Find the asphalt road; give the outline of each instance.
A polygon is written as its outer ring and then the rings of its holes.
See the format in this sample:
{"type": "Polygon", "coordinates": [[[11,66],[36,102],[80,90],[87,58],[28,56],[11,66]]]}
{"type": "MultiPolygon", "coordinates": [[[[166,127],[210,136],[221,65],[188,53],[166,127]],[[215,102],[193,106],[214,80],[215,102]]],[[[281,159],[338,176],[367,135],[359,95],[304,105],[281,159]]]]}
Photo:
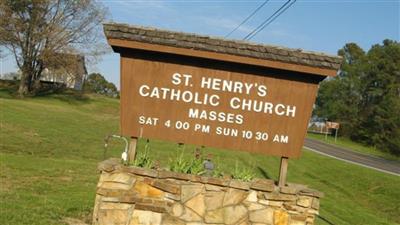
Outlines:
{"type": "Polygon", "coordinates": [[[356,152],[339,147],[327,144],[320,141],[315,140],[306,138],[304,146],[307,149],[315,152],[321,154],[338,159],[344,161],[359,165],[373,169],[383,172],[395,175],[400,176],[400,162],[388,160],[374,156],[367,155],[356,152]]]}

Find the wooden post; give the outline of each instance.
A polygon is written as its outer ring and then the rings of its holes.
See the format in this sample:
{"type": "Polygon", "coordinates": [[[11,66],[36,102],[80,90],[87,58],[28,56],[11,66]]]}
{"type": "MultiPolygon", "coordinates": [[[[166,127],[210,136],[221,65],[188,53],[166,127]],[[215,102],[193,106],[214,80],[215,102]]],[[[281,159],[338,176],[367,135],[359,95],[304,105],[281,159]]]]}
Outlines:
{"type": "Polygon", "coordinates": [[[325,119],[325,141],[327,141],[327,135],[329,130],[327,126],[327,119],[325,119]]]}
{"type": "Polygon", "coordinates": [[[335,144],[337,140],[337,133],[339,128],[338,128],[336,129],[335,130],[335,144]]]}
{"type": "Polygon", "coordinates": [[[287,173],[288,163],[288,157],[281,157],[280,170],[279,177],[279,181],[278,186],[280,187],[284,187],[286,184],[287,173]]]}
{"type": "Polygon", "coordinates": [[[131,137],[129,145],[128,154],[128,163],[131,162],[133,163],[135,159],[136,152],[137,138],[138,137],[131,137]]]}

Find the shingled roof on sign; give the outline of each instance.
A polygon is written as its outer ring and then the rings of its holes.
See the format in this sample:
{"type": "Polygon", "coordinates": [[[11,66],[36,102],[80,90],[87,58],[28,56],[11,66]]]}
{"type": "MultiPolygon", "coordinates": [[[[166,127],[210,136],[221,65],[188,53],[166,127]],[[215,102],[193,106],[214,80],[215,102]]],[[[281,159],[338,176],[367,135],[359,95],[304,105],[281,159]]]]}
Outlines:
{"type": "Polygon", "coordinates": [[[114,39],[127,40],[183,48],[242,56],[253,58],[277,61],[288,63],[315,67],[327,69],[338,70],[342,61],[341,57],[337,56],[328,55],[320,53],[304,51],[301,49],[293,49],[277,46],[259,44],[236,40],[232,40],[189,33],[177,32],[164,30],[153,28],[113,23],[103,24],[105,35],[110,39],[114,39]]]}

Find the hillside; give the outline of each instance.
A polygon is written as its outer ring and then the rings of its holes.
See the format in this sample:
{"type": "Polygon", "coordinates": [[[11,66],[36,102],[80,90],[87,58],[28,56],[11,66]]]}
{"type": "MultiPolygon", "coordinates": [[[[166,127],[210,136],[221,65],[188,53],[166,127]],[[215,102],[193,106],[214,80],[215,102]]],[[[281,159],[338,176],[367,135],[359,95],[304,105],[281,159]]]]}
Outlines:
{"type": "MultiPolygon", "coordinates": [[[[119,100],[92,95],[83,97],[72,94],[62,94],[22,99],[14,99],[3,89],[0,93],[1,128],[0,133],[0,175],[1,179],[0,192],[0,224],[60,224],[65,217],[78,218],[90,223],[98,174],[96,170],[97,163],[103,159],[104,137],[108,134],[118,134],[119,112],[119,100]]],[[[400,177],[386,174],[318,155],[304,150],[302,158],[290,161],[288,178],[289,182],[306,184],[325,193],[325,197],[321,201],[321,217],[316,224],[329,224],[323,220],[338,224],[372,224],[400,224],[398,213],[400,206],[400,177]]],[[[253,169],[258,177],[278,178],[279,158],[260,155],[253,155],[243,152],[221,150],[206,148],[204,154],[211,153],[223,171],[229,172],[236,162],[253,169]]],[[[165,166],[176,153],[177,145],[172,143],[150,140],[150,155],[155,159],[160,161],[161,166],[165,166]]],[[[123,145],[117,141],[112,141],[106,156],[119,156],[123,149],[123,145]]],[[[194,146],[187,146],[186,150],[188,155],[193,151],[194,146]]],[[[143,149],[145,141],[141,140],[139,144],[139,152],[143,149]]]]}

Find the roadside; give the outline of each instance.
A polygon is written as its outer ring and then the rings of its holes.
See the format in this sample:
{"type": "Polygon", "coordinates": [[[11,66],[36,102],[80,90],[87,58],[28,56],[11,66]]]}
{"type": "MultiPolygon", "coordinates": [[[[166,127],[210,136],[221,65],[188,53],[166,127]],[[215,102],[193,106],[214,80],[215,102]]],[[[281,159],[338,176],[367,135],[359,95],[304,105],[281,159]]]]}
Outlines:
{"type": "Polygon", "coordinates": [[[374,156],[385,159],[390,160],[399,161],[400,163],[400,156],[396,156],[387,152],[380,151],[380,150],[373,147],[367,146],[354,142],[347,138],[339,137],[336,142],[334,137],[328,135],[326,138],[324,134],[307,133],[307,138],[320,141],[321,142],[331,145],[347,149],[347,150],[357,152],[368,155],[374,156]]]}
{"type": "Polygon", "coordinates": [[[311,139],[307,138],[304,145],[306,149],[324,155],[332,157],[337,159],[369,168],[373,169],[390,174],[400,176],[400,163],[399,161],[383,159],[383,158],[360,153],[343,148],[327,144],[318,140],[311,139]]]}

